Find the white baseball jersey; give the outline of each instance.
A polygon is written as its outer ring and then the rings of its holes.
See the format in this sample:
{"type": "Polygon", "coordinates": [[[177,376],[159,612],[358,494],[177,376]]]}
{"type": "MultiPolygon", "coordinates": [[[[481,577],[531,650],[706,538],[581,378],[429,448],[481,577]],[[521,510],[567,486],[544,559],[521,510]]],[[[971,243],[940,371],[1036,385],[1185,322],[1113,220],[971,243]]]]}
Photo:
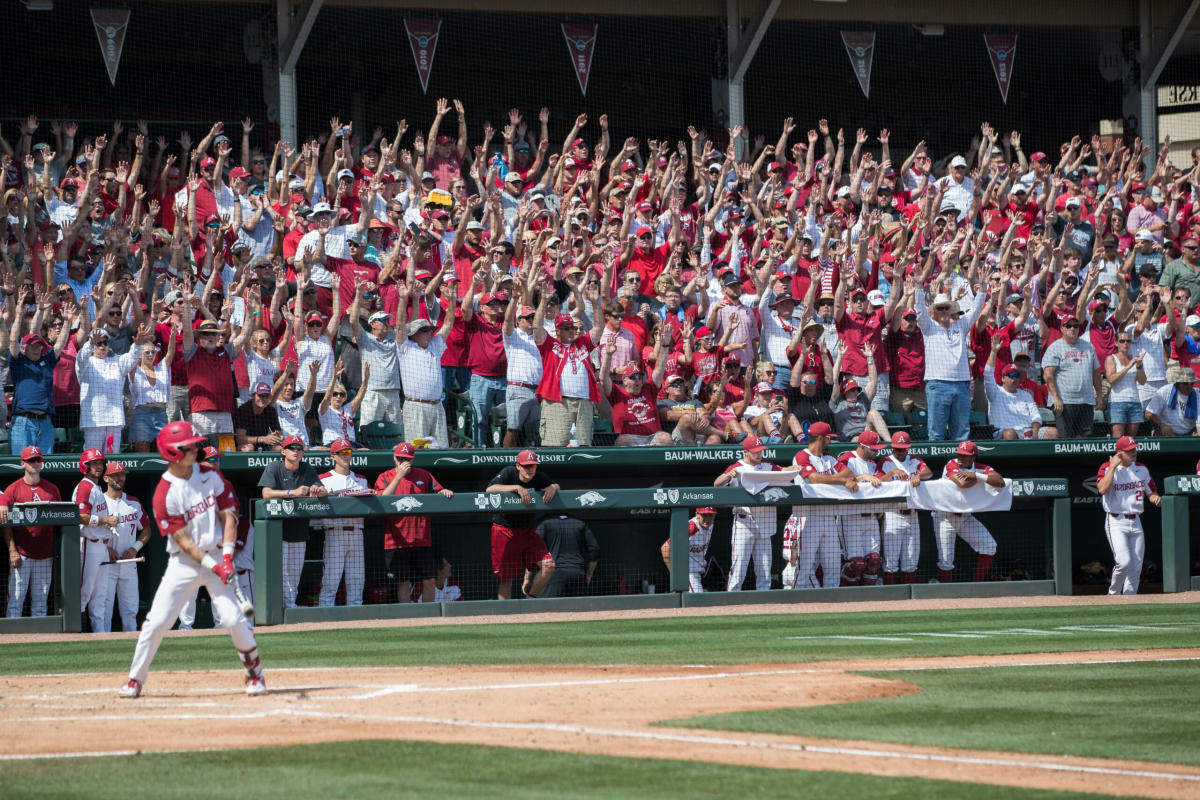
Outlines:
{"type": "MultiPolygon", "coordinates": [[[[341,496],[368,495],[373,493],[365,477],[353,472],[343,475],[332,470],[319,476],[322,483],[332,496],[341,496]]],[[[327,531],[332,530],[339,530],[345,532],[361,532],[363,528],[363,517],[355,518],[330,518],[322,520],[323,525],[327,531]]]]}
{"type": "MultiPolygon", "coordinates": [[[[749,464],[743,459],[739,459],[724,470],[723,474],[733,474],[729,486],[743,486],[739,470],[762,471],[778,471],[782,468],[777,465],[764,460],[755,465],[749,464]]],[[[769,508],[774,515],[774,507],[743,507],[734,507],[735,520],[740,515],[751,515],[753,509],[769,508]]]]}
{"type": "Polygon", "coordinates": [[[855,451],[848,451],[838,458],[837,462],[843,466],[849,468],[855,476],[868,475],[879,475],[879,462],[874,459],[869,459],[865,460],[859,457],[855,451]]]}
{"type": "MultiPolygon", "coordinates": [[[[1135,462],[1128,467],[1120,466],[1115,467],[1114,479],[1110,490],[1102,495],[1102,506],[1106,512],[1122,514],[1141,514],[1144,509],[1144,500],[1148,495],[1157,493],[1153,480],[1145,466],[1139,462],[1135,462]]],[[[1107,461],[1100,466],[1097,478],[1103,478],[1111,467],[1107,461]]]]}
{"type": "Polygon", "coordinates": [[[912,456],[907,456],[903,459],[899,459],[894,453],[879,462],[881,476],[896,470],[903,470],[906,475],[910,477],[918,474],[928,466],[924,463],[922,459],[912,456]]]}
{"type": "MultiPolygon", "coordinates": [[[[794,466],[800,467],[799,473],[801,477],[807,480],[814,472],[829,475],[835,475],[840,472],[842,468],[837,458],[828,453],[818,456],[806,448],[796,453],[793,462],[794,466]]],[[[792,513],[795,515],[814,514],[819,512],[822,516],[828,516],[838,506],[834,504],[824,505],[793,506],[792,513]]]]}
{"type": "MultiPolygon", "coordinates": [[[[168,472],[164,473],[155,491],[153,509],[162,535],[166,536],[185,528],[195,543],[206,553],[219,549],[223,539],[224,527],[219,515],[219,511],[238,511],[238,503],[236,495],[217,469],[198,463],[187,478],[178,477],[168,472]]],[[[168,538],[167,549],[172,556],[181,552],[174,539],[168,538]]]]}
{"type": "Polygon", "coordinates": [[[110,543],[111,547],[120,555],[133,546],[137,538],[137,533],[145,528],[149,521],[141,504],[137,499],[122,493],[121,498],[113,498],[105,494],[104,498],[106,505],[105,516],[114,516],[118,517],[118,523],[115,527],[117,532],[115,542],[110,543]]]}
{"type": "Polygon", "coordinates": [[[688,528],[689,538],[689,564],[693,571],[697,569],[703,569],[704,559],[715,525],[711,525],[706,528],[701,525],[697,518],[692,518],[689,522],[688,528]]]}
{"type": "MultiPolygon", "coordinates": [[[[78,484],[74,493],[73,499],[85,521],[90,515],[105,516],[106,503],[103,488],[89,478],[85,477],[78,484]]],[[[94,540],[108,540],[111,536],[111,532],[107,526],[93,526],[85,524],[81,526],[80,533],[81,537],[94,540]]]]}
{"type": "Polygon", "coordinates": [[[996,471],[989,466],[980,463],[976,461],[969,467],[962,465],[957,458],[953,458],[944,466],[942,477],[947,478],[957,473],[972,472],[977,474],[980,480],[986,480],[987,476],[996,471]]]}

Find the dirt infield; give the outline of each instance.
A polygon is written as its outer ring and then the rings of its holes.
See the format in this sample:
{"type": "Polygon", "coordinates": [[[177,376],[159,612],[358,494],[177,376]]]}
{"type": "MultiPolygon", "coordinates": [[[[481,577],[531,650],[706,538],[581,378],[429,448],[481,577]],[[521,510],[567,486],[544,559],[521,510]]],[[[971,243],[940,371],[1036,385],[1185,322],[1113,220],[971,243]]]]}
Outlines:
{"type": "Polygon", "coordinates": [[[242,694],[240,673],[229,671],[153,672],[142,699],[131,701],[115,697],[124,675],[102,674],[0,677],[0,728],[22,734],[9,738],[4,759],[26,756],[51,757],[196,748],[196,730],[204,730],[203,742],[239,747],[375,738],[392,738],[510,746],[609,755],[696,760],[762,767],[828,770],[1166,798],[1200,798],[1200,768],[1129,761],[975,751],[653,726],[654,722],[703,714],[847,702],[908,694],[918,689],[902,680],[906,669],[1200,658],[1200,649],[1094,652],[722,666],[608,666],[328,669],[282,669],[267,672],[271,692],[253,699],[242,694]],[[854,669],[897,672],[895,680],[847,674],[854,669]]]}

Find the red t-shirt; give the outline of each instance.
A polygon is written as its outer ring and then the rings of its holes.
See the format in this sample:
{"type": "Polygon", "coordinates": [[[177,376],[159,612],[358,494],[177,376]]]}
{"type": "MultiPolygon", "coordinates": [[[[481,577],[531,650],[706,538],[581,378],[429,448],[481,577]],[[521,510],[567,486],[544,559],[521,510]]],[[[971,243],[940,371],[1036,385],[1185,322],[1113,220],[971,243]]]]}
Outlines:
{"type": "Polygon", "coordinates": [[[864,314],[856,314],[847,310],[836,324],[841,340],[846,341],[847,347],[842,366],[842,372],[851,375],[868,375],[868,366],[862,351],[864,344],[870,343],[874,346],[877,371],[881,374],[885,373],[888,367],[881,341],[883,330],[887,327],[886,308],[880,307],[864,314]]]}
{"type": "MultiPolygon", "coordinates": [[[[407,547],[431,547],[431,517],[420,515],[406,515],[399,517],[390,517],[385,519],[384,528],[384,549],[399,549],[407,547]]],[[[428,471],[413,466],[395,489],[394,495],[429,494],[442,491],[443,487],[428,471]]],[[[383,495],[386,488],[396,474],[396,469],[392,468],[383,473],[375,480],[374,489],[377,495],[383,495]]]]}
{"type": "Polygon", "coordinates": [[[910,333],[899,330],[888,334],[886,350],[889,355],[891,383],[899,388],[908,389],[921,389],[924,385],[925,360],[923,335],[919,328],[910,333]]]}
{"type": "Polygon", "coordinates": [[[644,320],[638,314],[627,314],[622,318],[621,327],[629,332],[635,339],[639,354],[647,345],[649,340],[650,332],[648,327],[644,320]]]}
{"type": "Polygon", "coordinates": [[[543,361],[543,375],[537,391],[538,398],[554,402],[562,400],[561,385],[562,374],[565,369],[585,370],[588,376],[589,400],[594,404],[599,404],[601,400],[599,386],[594,370],[594,366],[589,355],[595,347],[589,334],[581,334],[570,345],[566,345],[556,338],[548,335],[538,347],[543,361]]]}
{"type": "MultiPolygon", "coordinates": [[[[468,353],[469,338],[466,331],[466,326],[463,322],[461,308],[454,308],[455,320],[446,338],[446,347],[441,360],[442,366],[453,367],[469,366],[468,353]]],[[[448,313],[448,301],[439,298],[443,314],[448,313]]]]}
{"type": "Polygon", "coordinates": [[[227,349],[219,347],[211,354],[197,344],[191,358],[187,360],[187,381],[189,388],[190,411],[200,411],[233,412],[235,408],[236,389],[233,376],[231,358],[227,349]]]}
{"type": "MultiPolygon", "coordinates": [[[[463,325],[467,338],[467,357],[472,374],[490,377],[505,377],[507,369],[507,359],[503,341],[503,330],[500,324],[492,324],[483,319],[482,315],[477,313],[463,325]]],[[[459,323],[456,319],[455,327],[459,327],[459,323]]]]}
{"type": "Polygon", "coordinates": [[[1111,319],[1107,319],[1100,326],[1092,325],[1089,319],[1085,330],[1089,340],[1092,345],[1100,365],[1104,364],[1108,356],[1113,354],[1116,349],[1116,328],[1111,319]]]}
{"type": "Polygon", "coordinates": [[[721,366],[725,353],[724,348],[715,345],[711,350],[704,352],[697,350],[693,351],[693,359],[692,364],[696,375],[705,383],[709,382],[716,378],[721,372],[721,366]]]}
{"type": "Polygon", "coordinates": [[[657,408],[658,387],[648,380],[643,383],[642,394],[632,397],[620,386],[614,385],[609,395],[609,401],[612,407],[613,430],[619,434],[650,435],[662,431],[657,408]]]}
{"type": "Polygon", "coordinates": [[[345,259],[333,257],[326,257],[326,269],[330,272],[338,275],[340,279],[339,290],[341,306],[341,314],[345,315],[353,302],[355,291],[354,283],[356,278],[371,282],[377,282],[380,271],[379,266],[369,261],[356,262],[351,259],[345,259]]]}
{"type": "MultiPolygon", "coordinates": [[[[41,560],[52,558],[54,554],[54,526],[14,526],[12,530],[13,542],[18,553],[24,558],[41,560]]],[[[3,504],[11,510],[15,503],[61,501],[60,492],[55,485],[46,480],[39,480],[38,484],[30,485],[22,477],[8,486],[3,493],[3,504]]]]}
{"type": "Polygon", "coordinates": [[[973,325],[970,329],[968,346],[975,356],[970,366],[970,372],[973,379],[981,381],[986,365],[986,361],[990,354],[991,336],[986,326],[982,330],[978,327],[973,325]]]}
{"type": "Polygon", "coordinates": [[[642,251],[639,247],[635,246],[626,269],[637,271],[641,277],[643,290],[654,286],[655,281],[665,268],[669,251],[669,243],[647,251],[642,251]]]}

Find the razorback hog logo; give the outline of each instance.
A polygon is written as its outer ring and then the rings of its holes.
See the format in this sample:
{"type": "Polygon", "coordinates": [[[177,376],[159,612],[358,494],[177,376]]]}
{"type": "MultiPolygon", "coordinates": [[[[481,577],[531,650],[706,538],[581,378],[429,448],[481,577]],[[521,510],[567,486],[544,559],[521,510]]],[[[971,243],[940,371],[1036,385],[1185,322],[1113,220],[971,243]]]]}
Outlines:
{"type": "Polygon", "coordinates": [[[577,498],[577,500],[581,506],[593,506],[605,502],[607,498],[597,491],[589,491],[577,498]]]}
{"type": "Polygon", "coordinates": [[[396,500],[393,505],[397,512],[405,512],[422,507],[422,502],[410,496],[400,499],[396,500]]]}
{"type": "Polygon", "coordinates": [[[771,487],[764,491],[762,496],[765,501],[775,502],[787,499],[788,496],[786,491],[776,487],[771,487]]]}

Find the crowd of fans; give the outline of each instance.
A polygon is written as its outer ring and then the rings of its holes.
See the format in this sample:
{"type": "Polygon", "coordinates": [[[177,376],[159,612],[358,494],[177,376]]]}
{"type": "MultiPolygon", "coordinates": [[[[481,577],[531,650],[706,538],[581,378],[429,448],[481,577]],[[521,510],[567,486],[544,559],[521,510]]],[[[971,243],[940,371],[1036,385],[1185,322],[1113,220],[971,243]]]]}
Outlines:
{"type": "Polygon", "coordinates": [[[12,386],[10,448],[54,450],[57,428],[79,447],[146,452],[167,421],[184,418],[226,450],[278,450],[289,435],[317,448],[341,439],[363,447],[362,427],[383,422],[423,446],[474,445],[649,445],[804,441],[809,425],[823,421],[844,438],[901,427],[930,440],[964,440],[985,420],[1000,439],[1136,434],[1195,435],[1200,427],[1191,361],[1200,353],[1200,148],[1182,169],[1141,142],[1075,138],[1050,152],[1025,153],[1019,132],[1002,135],[985,122],[961,151],[932,155],[923,141],[893,155],[888,131],[846,133],[822,120],[804,136],[789,117],[773,143],[738,128],[707,134],[689,126],[687,140],[611,141],[608,118],[578,115],[553,153],[547,108],[530,124],[517,109],[472,141],[464,105],[441,99],[427,130],[363,131],[334,117],[327,132],[303,142],[263,141],[248,118],[232,140],[219,121],[199,141],[117,121],[103,134],[31,117],[0,138],[5,214],[0,215],[6,386],[12,386]],[[467,430],[447,418],[457,408],[469,409],[467,430]]]}

